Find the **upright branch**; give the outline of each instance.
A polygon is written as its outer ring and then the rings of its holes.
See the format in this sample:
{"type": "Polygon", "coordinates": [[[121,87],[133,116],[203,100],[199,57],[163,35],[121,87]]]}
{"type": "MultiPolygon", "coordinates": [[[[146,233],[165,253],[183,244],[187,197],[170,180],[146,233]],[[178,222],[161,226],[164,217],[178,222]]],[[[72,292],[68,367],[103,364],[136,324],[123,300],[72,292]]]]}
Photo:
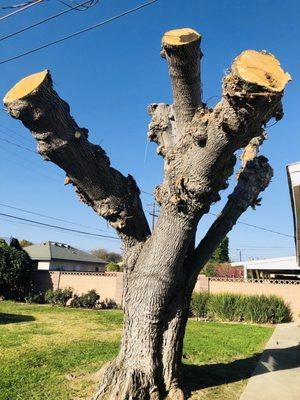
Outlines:
{"type": "Polygon", "coordinates": [[[169,74],[171,78],[174,103],[175,115],[179,136],[186,125],[186,123],[191,121],[197,108],[201,105],[200,65],[201,52],[199,48],[201,37],[195,30],[188,28],[170,30],[165,33],[162,39],[162,45],[161,56],[167,60],[169,68],[169,74]]]}
{"type": "Polygon", "coordinates": [[[150,232],[142,207],[139,196],[140,192],[133,177],[129,175],[125,177],[118,171],[110,166],[110,162],[105,152],[99,145],[91,144],[88,140],[88,129],[80,128],[70,114],[70,107],[65,101],[61,99],[53,88],[53,83],[49,71],[47,70],[26,77],[19,82],[5,95],[4,103],[11,116],[22,121],[25,126],[31,131],[33,136],[38,141],[38,150],[45,160],[51,160],[66,172],[65,184],[71,183],[82,201],[92,207],[96,212],[107,220],[117,231],[123,240],[126,247],[130,247],[145,240],[150,232]]]}

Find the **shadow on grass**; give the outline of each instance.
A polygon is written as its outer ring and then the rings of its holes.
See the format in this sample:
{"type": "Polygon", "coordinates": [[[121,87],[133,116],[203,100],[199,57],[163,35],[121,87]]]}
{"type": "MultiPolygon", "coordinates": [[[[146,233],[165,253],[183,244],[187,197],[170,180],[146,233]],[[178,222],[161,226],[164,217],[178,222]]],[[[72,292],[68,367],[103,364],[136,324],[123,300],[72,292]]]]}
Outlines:
{"type": "Polygon", "coordinates": [[[194,365],[184,364],[182,372],[185,389],[188,393],[190,395],[192,391],[195,391],[214,386],[217,386],[234,382],[250,378],[259,360],[261,353],[248,358],[232,361],[234,362],[203,365],[194,365]]]}
{"type": "Polygon", "coordinates": [[[13,314],[0,313],[0,325],[8,324],[12,323],[16,323],[33,321],[36,319],[34,317],[29,315],[13,314]]]}
{"type": "Polygon", "coordinates": [[[300,367],[300,345],[287,348],[269,349],[265,350],[263,353],[259,353],[247,358],[233,361],[228,363],[224,363],[201,365],[195,365],[183,364],[182,372],[184,385],[187,392],[190,395],[192,391],[200,390],[205,388],[227,384],[250,378],[252,375],[259,375],[274,371],[298,368],[300,367]]]}

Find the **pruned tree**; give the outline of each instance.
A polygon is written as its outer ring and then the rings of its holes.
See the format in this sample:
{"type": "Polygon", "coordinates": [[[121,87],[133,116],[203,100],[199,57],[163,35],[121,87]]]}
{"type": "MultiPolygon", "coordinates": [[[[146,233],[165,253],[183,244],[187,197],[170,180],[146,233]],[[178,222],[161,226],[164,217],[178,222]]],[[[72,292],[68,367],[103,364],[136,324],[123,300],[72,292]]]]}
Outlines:
{"type": "Polygon", "coordinates": [[[139,188],[131,175],[125,176],[112,167],[104,149],[88,142],[88,130],[79,127],[70,114],[70,106],[55,93],[49,71],[44,71],[25,78],[15,85],[4,98],[4,103],[11,116],[22,121],[38,142],[38,150],[45,160],[51,160],[66,172],[66,183],[71,183],[81,200],[93,208],[97,214],[105,218],[120,236],[124,252],[125,276],[124,299],[124,330],[120,351],[116,359],[103,369],[99,389],[94,399],[122,400],[127,399],[160,399],[166,396],[173,400],[184,399],[180,375],[180,370],[183,340],[191,295],[199,272],[244,211],[259,202],[259,194],[269,185],[273,172],[265,157],[256,155],[265,137],[265,125],[272,117],[279,121],[283,115],[281,100],[285,86],[290,79],[274,56],[264,51],[245,50],[235,59],[230,70],[223,80],[222,100],[211,110],[201,100],[200,63],[200,35],[192,29],[177,29],[163,35],[161,56],[167,60],[173,91],[173,104],[151,104],[148,109],[152,119],[147,137],[158,144],[157,152],[164,158],[164,180],[155,190],[155,198],[162,208],[154,229],[151,233],[142,208],[139,188]],[[219,192],[228,187],[228,179],[233,174],[237,150],[245,149],[236,185],[222,211],[199,244],[195,244],[195,233],[201,218],[220,197],[219,192]]]}

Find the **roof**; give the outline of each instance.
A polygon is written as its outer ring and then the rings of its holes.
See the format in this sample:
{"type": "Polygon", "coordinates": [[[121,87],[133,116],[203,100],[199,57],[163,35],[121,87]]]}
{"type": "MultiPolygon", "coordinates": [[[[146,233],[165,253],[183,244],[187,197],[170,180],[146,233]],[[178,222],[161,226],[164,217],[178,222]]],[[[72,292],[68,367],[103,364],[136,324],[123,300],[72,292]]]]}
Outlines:
{"type": "Polygon", "coordinates": [[[298,163],[291,164],[287,166],[287,170],[289,186],[292,206],[293,215],[294,223],[294,232],[295,238],[296,254],[298,266],[300,266],[300,162],[296,162],[298,163]]]}
{"type": "Polygon", "coordinates": [[[243,266],[247,269],[268,270],[300,270],[300,269],[295,256],[288,257],[281,257],[266,259],[259,259],[255,260],[243,261],[231,263],[232,267],[243,266]]]}
{"type": "Polygon", "coordinates": [[[91,254],[72,247],[72,246],[66,244],[48,241],[47,242],[33,245],[23,248],[28,253],[32,260],[37,260],[50,261],[55,259],[58,260],[79,261],[82,262],[99,263],[100,264],[107,263],[106,261],[95,256],[91,254]]]}

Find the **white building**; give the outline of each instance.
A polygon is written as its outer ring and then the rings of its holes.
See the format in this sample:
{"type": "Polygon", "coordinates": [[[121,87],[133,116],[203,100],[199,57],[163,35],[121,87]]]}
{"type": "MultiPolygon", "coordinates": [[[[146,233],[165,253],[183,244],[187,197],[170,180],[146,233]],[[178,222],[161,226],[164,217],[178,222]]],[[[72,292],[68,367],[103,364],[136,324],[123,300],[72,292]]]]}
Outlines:
{"type": "Polygon", "coordinates": [[[89,253],[81,251],[66,244],[48,241],[40,244],[36,244],[23,248],[34,262],[38,270],[61,271],[100,272],[105,271],[105,267],[107,262],[89,253]]]}
{"type": "Polygon", "coordinates": [[[289,277],[300,278],[300,162],[287,165],[287,172],[291,201],[294,223],[294,230],[296,254],[295,256],[287,257],[282,257],[267,259],[262,259],[246,261],[235,262],[230,265],[235,266],[244,266],[244,278],[262,278],[267,277],[276,278],[287,278],[289,277]]]}

